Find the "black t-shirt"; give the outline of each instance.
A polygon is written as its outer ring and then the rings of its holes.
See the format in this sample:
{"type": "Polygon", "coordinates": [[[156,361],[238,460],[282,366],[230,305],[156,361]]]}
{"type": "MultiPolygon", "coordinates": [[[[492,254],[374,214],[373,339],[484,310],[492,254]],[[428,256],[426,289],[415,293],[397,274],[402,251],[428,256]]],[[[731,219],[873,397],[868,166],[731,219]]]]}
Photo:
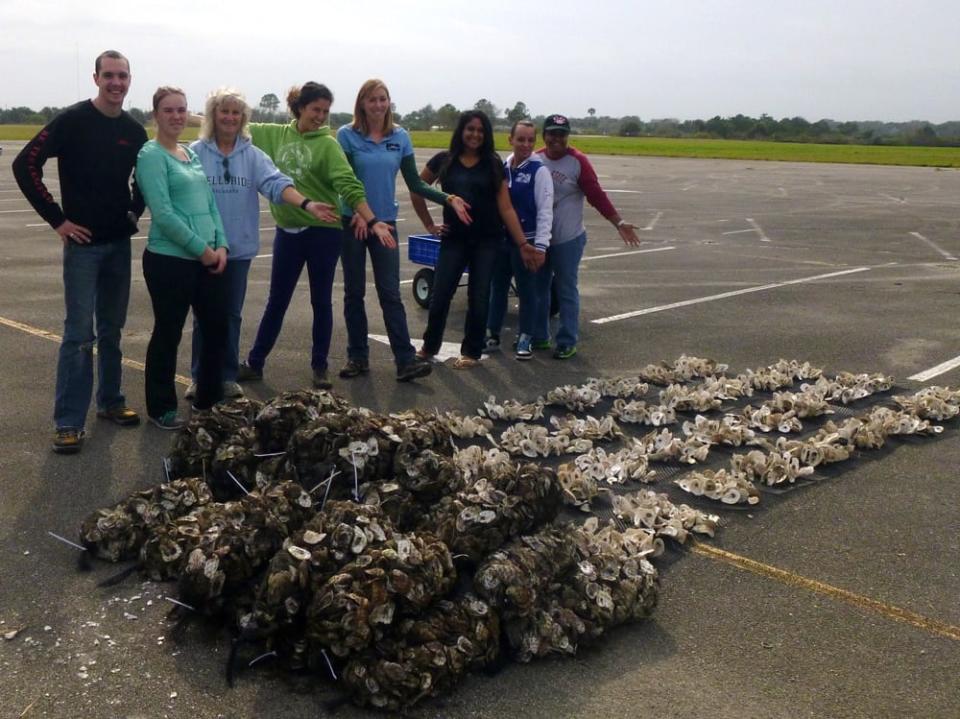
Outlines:
{"type": "Polygon", "coordinates": [[[55,228],[67,219],[91,230],[93,243],[113,241],[130,237],[136,228],[126,217],[131,209],[139,215],[143,210],[142,198],[134,199],[131,189],[131,177],[138,153],[148,138],[144,128],[125,112],[117,117],[107,117],[88,100],[69,107],[57,116],[20,151],[13,164],[14,174],[23,193],[40,216],[55,228]],[[57,157],[62,208],[56,202],[43,183],[43,164],[50,157],[57,157]]]}
{"type": "MultiPolygon", "coordinates": [[[[473,221],[469,226],[463,224],[449,205],[445,205],[443,211],[444,224],[449,228],[449,234],[472,240],[482,240],[501,241],[503,234],[503,227],[496,201],[497,191],[493,184],[487,165],[479,162],[472,167],[465,167],[458,159],[454,157],[440,183],[444,192],[458,195],[471,206],[470,214],[473,221]]],[[[439,173],[449,153],[445,151],[439,153],[428,161],[427,166],[435,175],[439,173]]]]}

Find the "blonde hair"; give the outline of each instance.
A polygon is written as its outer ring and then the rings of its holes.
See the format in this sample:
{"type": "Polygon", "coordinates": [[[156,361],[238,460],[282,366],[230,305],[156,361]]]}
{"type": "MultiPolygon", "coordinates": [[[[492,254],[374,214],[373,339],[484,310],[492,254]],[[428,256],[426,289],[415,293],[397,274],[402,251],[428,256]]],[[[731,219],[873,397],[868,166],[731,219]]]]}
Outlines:
{"type": "MultiPolygon", "coordinates": [[[[391,97],[388,88],[382,80],[374,78],[364,82],[358,93],[355,105],[352,124],[353,129],[360,131],[364,135],[369,135],[370,129],[364,106],[364,102],[368,94],[381,87],[390,101],[391,97]]],[[[395,129],[391,104],[386,113],[382,130],[383,134],[389,134],[395,129]]]]}
{"type": "Polygon", "coordinates": [[[160,86],[154,93],[152,101],[154,114],[157,112],[160,102],[166,97],[170,95],[178,94],[186,98],[185,92],[180,88],[172,86],[160,86]]]}
{"type": "Polygon", "coordinates": [[[239,136],[249,139],[250,135],[248,125],[252,115],[252,111],[243,94],[238,90],[228,87],[220,87],[211,92],[206,101],[205,110],[199,135],[202,140],[213,140],[215,136],[215,119],[216,111],[223,105],[227,103],[234,103],[240,106],[242,114],[239,136]]]}

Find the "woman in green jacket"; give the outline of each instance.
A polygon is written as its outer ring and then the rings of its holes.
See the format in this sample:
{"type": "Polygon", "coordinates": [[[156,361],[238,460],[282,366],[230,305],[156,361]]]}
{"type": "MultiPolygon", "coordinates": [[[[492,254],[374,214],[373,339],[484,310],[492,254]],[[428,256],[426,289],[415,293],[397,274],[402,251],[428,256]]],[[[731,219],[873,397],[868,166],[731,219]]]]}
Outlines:
{"type": "MultiPolygon", "coordinates": [[[[335,272],[341,249],[341,223],[321,221],[300,208],[271,203],[271,212],[277,224],[268,299],[253,347],[238,372],[238,382],[262,379],[265,362],[279,335],[284,317],[303,267],[307,265],[313,314],[311,363],[314,387],[329,388],[327,361],[333,324],[332,289],[335,272]]],[[[388,247],[396,245],[389,226],[376,218],[367,203],[363,186],[355,176],[340,146],[326,123],[334,97],[326,86],[312,81],[290,91],[286,102],[294,119],[289,125],[251,123],[250,128],[253,142],[271,158],[279,170],[294,180],[296,189],[312,200],[335,205],[340,197],[361,219],[381,243],[388,247]]]]}
{"type": "Polygon", "coordinates": [[[184,423],[177,413],[177,397],[174,385],[178,347],[188,310],[192,309],[206,339],[200,360],[194,409],[207,409],[222,398],[222,366],[227,332],[226,290],[223,275],[227,260],[227,243],[220,216],[201,164],[194,152],[177,141],[187,122],[187,102],[182,89],[161,86],[154,94],[153,107],[157,130],[156,140],[146,142],[139,152],[136,167],[136,181],[151,212],[152,221],[142,262],[144,276],[151,299],[155,321],[147,351],[145,373],[146,404],[150,421],[162,429],[179,429],[184,423]]]}

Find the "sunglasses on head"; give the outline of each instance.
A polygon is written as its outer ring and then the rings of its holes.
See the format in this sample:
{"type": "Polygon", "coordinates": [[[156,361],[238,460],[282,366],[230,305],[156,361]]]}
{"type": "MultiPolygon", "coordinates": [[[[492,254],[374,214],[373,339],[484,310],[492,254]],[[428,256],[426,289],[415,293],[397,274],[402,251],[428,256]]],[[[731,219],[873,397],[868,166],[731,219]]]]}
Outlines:
{"type": "Polygon", "coordinates": [[[228,182],[231,180],[231,175],[229,171],[229,162],[228,158],[224,157],[222,163],[224,169],[223,176],[224,180],[228,182]]]}

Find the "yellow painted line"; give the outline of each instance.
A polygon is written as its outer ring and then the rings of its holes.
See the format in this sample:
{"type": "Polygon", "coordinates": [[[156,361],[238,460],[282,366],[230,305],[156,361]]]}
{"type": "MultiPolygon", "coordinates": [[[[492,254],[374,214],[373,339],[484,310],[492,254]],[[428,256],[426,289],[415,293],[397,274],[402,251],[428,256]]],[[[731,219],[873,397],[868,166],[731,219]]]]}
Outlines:
{"type": "MultiPolygon", "coordinates": [[[[0,324],[25,333],[58,343],[62,342],[62,337],[51,332],[0,316],[0,324]]],[[[145,370],[145,366],[142,362],[124,357],[121,361],[124,366],[143,371],[145,370]]],[[[191,384],[192,379],[179,375],[175,375],[175,381],[186,386],[191,384]]],[[[96,353],[95,347],[93,352],[96,353]]]]}
{"type": "Polygon", "coordinates": [[[936,635],[960,641],[960,627],[923,616],[900,607],[888,604],[815,580],[807,578],[743,556],[700,543],[691,544],[691,551],[704,557],[729,564],[743,570],[838,600],[864,610],[871,611],[892,620],[904,623],[936,635]]]}

